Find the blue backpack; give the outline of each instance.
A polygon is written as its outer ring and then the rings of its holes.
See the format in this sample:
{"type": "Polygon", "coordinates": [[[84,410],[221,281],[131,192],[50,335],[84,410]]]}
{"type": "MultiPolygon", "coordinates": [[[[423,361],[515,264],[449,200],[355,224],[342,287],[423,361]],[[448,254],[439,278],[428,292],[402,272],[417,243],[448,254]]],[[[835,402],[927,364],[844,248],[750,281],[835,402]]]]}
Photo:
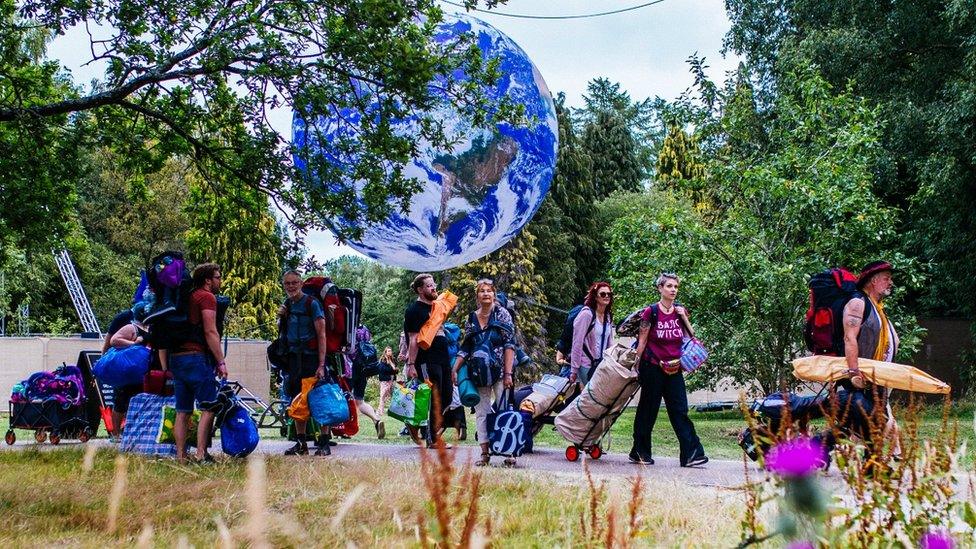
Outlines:
{"type": "Polygon", "coordinates": [[[356,354],[354,360],[354,364],[363,371],[364,375],[368,377],[378,375],[379,371],[379,362],[377,349],[373,343],[364,339],[358,339],[356,346],[356,354]]]}
{"type": "MultiPolygon", "coordinates": [[[[485,387],[493,385],[501,376],[502,366],[497,359],[494,349],[500,342],[499,338],[504,337],[503,332],[513,333],[514,329],[512,325],[498,321],[493,314],[488,324],[483,330],[472,331],[464,336],[471,339],[471,352],[464,362],[468,368],[468,377],[475,387],[485,387]]],[[[469,324],[477,327],[478,321],[473,311],[469,319],[469,324]]]]}
{"type": "Polygon", "coordinates": [[[221,446],[224,453],[233,457],[245,457],[256,449],[260,439],[257,427],[253,419],[245,408],[238,404],[233,407],[226,415],[220,427],[221,439],[221,446]]]}
{"type": "Polygon", "coordinates": [[[573,339],[574,323],[581,310],[583,309],[584,305],[578,305],[569,310],[567,319],[564,324],[562,332],[559,339],[556,344],[556,349],[565,355],[569,355],[572,351],[573,339]]]}

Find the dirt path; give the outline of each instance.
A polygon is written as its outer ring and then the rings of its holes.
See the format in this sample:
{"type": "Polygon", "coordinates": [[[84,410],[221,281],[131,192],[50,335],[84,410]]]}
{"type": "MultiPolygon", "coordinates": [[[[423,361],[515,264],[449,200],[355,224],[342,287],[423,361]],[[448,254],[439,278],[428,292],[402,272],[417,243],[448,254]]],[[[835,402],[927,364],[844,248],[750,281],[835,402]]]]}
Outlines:
{"type": "MultiPolygon", "coordinates": [[[[538,477],[550,473],[583,476],[583,459],[587,459],[591,474],[598,476],[632,476],[638,472],[649,478],[658,478],[672,480],[688,485],[733,488],[744,483],[745,475],[742,461],[713,460],[701,468],[681,468],[676,458],[665,457],[655,458],[655,465],[641,466],[630,463],[626,455],[621,453],[607,453],[598,460],[582,457],[578,462],[570,462],[565,459],[563,449],[550,447],[539,447],[532,453],[518,458],[515,470],[537,473],[538,477]]],[[[339,459],[385,459],[393,461],[420,462],[419,452],[426,451],[415,446],[341,442],[338,446],[332,448],[333,454],[327,457],[313,458],[322,460],[339,459]]],[[[480,449],[472,445],[463,445],[452,449],[458,462],[475,461],[479,457],[480,449]]],[[[293,444],[285,441],[261,441],[258,451],[268,454],[279,454],[293,444]]],[[[491,466],[502,468],[503,457],[493,457],[491,466]]],[[[751,466],[752,471],[759,472],[751,466]]]]}
{"type": "MultiPolygon", "coordinates": [[[[742,485],[745,479],[745,470],[741,461],[723,460],[712,460],[703,467],[681,468],[676,457],[657,457],[655,465],[639,466],[629,462],[626,454],[615,452],[604,454],[599,460],[593,460],[583,455],[577,463],[565,460],[563,448],[547,447],[537,447],[534,453],[518,458],[515,470],[538,477],[554,474],[562,478],[583,477],[583,459],[587,460],[591,474],[597,477],[630,477],[638,472],[648,479],[672,480],[683,485],[724,488],[734,488],[742,485]]],[[[325,457],[310,456],[303,459],[318,460],[324,464],[331,460],[351,460],[380,459],[401,462],[419,463],[422,449],[411,444],[377,444],[343,441],[332,449],[332,455],[325,457]]],[[[20,450],[35,447],[43,451],[55,451],[60,448],[77,448],[82,445],[76,441],[63,441],[58,447],[47,443],[38,445],[31,441],[18,441],[14,446],[0,445],[3,450],[20,450]]],[[[257,451],[266,455],[280,455],[293,443],[283,440],[265,440],[261,441],[257,451]]],[[[480,449],[473,445],[461,445],[452,449],[459,463],[478,460],[480,449]]],[[[86,443],[101,448],[114,448],[114,444],[104,439],[96,439],[86,443]]],[[[493,457],[491,467],[501,469],[503,458],[493,457]]],[[[750,463],[750,476],[759,471],[750,463]]],[[[220,456],[218,444],[215,455],[220,456]]]]}

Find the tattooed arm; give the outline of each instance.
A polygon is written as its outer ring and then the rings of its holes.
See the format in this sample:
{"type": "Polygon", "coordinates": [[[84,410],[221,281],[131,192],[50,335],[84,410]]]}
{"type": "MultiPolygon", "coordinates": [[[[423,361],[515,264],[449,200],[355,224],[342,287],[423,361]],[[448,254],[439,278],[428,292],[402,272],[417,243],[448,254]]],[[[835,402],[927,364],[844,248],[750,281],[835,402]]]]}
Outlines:
{"type": "Polygon", "coordinates": [[[844,343],[844,355],[846,359],[848,367],[852,372],[852,376],[851,381],[857,389],[863,388],[864,384],[863,376],[859,373],[858,366],[858,357],[859,353],[858,344],[858,337],[863,319],[865,301],[861,298],[855,298],[850,300],[844,308],[843,317],[844,343]]]}

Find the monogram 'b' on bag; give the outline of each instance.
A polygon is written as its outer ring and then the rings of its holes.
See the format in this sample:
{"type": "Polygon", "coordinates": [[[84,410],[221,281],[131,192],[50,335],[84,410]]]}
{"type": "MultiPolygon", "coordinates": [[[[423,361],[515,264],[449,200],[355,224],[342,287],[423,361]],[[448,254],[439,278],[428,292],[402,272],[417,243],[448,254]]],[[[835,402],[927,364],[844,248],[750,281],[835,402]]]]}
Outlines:
{"type": "Polygon", "coordinates": [[[516,410],[514,406],[514,389],[506,389],[503,394],[501,405],[502,409],[489,414],[487,418],[489,448],[492,454],[510,457],[518,457],[522,455],[531,439],[531,434],[528,426],[531,419],[531,414],[516,410]]]}

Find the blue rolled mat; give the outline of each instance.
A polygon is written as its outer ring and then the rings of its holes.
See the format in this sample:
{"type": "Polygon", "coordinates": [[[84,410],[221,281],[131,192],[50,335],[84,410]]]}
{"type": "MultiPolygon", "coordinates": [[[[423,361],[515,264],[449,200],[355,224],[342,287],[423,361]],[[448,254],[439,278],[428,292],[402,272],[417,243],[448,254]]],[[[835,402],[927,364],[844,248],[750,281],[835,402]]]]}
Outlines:
{"type": "Polygon", "coordinates": [[[468,407],[474,407],[478,405],[480,401],[480,396],[477,389],[468,377],[468,370],[466,364],[462,364],[458,371],[458,388],[460,400],[463,406],[468,407]]]}

